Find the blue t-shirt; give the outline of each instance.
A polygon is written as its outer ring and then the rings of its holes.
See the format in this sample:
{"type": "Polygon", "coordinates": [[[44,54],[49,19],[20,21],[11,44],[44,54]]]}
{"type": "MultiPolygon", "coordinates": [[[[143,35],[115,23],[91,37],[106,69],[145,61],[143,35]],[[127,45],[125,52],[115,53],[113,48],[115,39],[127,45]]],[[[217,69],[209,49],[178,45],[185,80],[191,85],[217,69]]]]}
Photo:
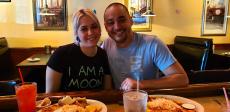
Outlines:
{"type": "Polygon", "coordinates": [[[134,40],[130,45],[129,47],[125,48],[118,48],[116,45],[115,41],[110,38],[106,39],[102,46],[106,51],[108,56],[110,67],[111,72],[115,86],[118,89],[123,81],[126,77],[130,77],[137,80],[138,79],[140,80],[155,79],[159,78],[159,68],[162,72],[164,70],[174,63],[176,60],[166,45],[155,36],[152,36],[143,34],[135,33],[134,36],[134,40]],[[139,61],[135,61],[135,58],[140,59],[139,61]]]}

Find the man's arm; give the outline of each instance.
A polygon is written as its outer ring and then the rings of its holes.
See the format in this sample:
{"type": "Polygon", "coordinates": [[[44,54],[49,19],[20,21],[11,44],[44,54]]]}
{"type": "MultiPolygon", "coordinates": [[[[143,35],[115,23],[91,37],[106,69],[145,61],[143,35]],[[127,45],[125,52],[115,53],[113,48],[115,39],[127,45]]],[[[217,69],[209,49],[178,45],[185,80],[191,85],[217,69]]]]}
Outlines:
{"type": "MultiPolygon", "coordinates": [[[[176,61],[175,63],[170,66],[165,70],[163,72],[166,76],[159,79],[142,80],[139,85],[140,89],[154,89],[167,88],[180,87],[184,87],[188,85],[189,81],[189,80],[186,73],[183,68],[180,64],[180,63],[176,61]]],[[[134,88],[136,88],[137,82],[137,81],[131,78],[127,78],[122,82],[120,90],[121,89],[124,90],[128,90],[134,88]]]]}
{"type": "Polygon", "coordinates": [[[62,74],[54,70],[48,66],[47,65],[46,72],[46,93],[58,92],[59,91],[61,82],[62,74]]]}
{"type": "Polygon", "coordinates": [[[151,89],[149,88],[153,89],[166,88],[181,87],[184,87],[188,85],[189,84],[189,80],[187,75],[183,68],[177,60],[175,63],[171,65],[165,70],[163,72],[166,76],[159,79],[145,80],[141,81],[140,88],[147,89],[151,89]]]}

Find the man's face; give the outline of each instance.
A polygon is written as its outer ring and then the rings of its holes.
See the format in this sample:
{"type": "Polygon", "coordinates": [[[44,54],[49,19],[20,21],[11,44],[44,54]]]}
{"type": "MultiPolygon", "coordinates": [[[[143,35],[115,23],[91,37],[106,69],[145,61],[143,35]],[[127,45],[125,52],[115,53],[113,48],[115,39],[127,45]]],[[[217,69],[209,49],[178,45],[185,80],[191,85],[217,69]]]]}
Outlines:
{"type": "Polygon", "coordinates": [[[126,42],[127,38],[131,38],[131,34],[132,32],[131,27],[133,23],[131,19],[131,18],[128,13],[122,6],[118,5],[114,5],[112,6],[106,10],[104,17],[104,24],[107,31],[110,37],[117,43],[122,43],[126,42]]]}

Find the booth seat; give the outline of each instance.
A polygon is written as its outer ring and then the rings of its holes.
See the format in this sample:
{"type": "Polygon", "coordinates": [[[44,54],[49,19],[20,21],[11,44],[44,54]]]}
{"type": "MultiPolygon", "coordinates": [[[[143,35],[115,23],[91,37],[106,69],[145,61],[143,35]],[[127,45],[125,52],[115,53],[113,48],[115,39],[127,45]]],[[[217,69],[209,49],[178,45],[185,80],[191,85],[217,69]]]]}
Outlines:
{"type": "Polygon", "coordinates": [[[214,70],[199,70],[197,71],[191,70],[190,74],[188,74],[190,84],[201,83],[206,83],[221,82],[230,82],[230,77],[229,79],[230,73],[230,69],[216,69],[214,70]]]}
{"type": "Polygon", "coordinates": [[[10,50],[9,50],[7,41],[5,37],[0,37],[0,80],[8,80],[16,78],[18,75],[14,72],[16,71],[16,67],[13,63],[11,59],[10,52],[10,50]]]}
{"type": "Polygon", "coordinates": [[[176,36],[175,38],[173,47],[172,52],[175,57],[180,63],[188,74],[189,74],[191,70],[204,70],[209,69],[209,65],[211,64],[210,60],[211,60],[213,52],[212,47],[213,43],[212,39],[202,38],[191,37],[181,36],[176,36]]]}
{"type": "Polygon", "coordinates": [[[7,41],[5,37],[0,37],[0,96],[3,95],[15,94],[14,91],[14,85],[20,82],[19,77],[18,79],[18,74],[16,72],[16,67],[13,63],[11,59],[10,52],[9,50],[7,41]]]}

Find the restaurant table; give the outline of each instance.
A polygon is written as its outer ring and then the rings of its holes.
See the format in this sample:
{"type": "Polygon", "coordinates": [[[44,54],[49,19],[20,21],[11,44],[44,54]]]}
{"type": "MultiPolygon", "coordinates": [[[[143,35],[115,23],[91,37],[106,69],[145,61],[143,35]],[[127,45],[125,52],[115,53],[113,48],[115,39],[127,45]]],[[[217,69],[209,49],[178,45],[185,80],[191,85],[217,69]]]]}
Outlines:
{"type": "Polygon", "coordinates": [[[213,59],[210,60],[210,63],[211,61],[213,67],[211,68],[220,69],[226,69],[230,68],[230,50],[214,50],[213,55],[213,59]]]}
{"type": "Polygon", "coordinates": [[[47,54],[43,53],[45,54],[39,53],[41,54],[34,54],[31,56],[27,58],[15,66],[18,68],[20,68],[22,74],[24,79],[24,81],[31,82],[36,82],[38,86],[38,92],[40,93],[45,92],[45,77],[46,65],[51,55],[52,54],[47,54]],[[34,58],[38,58],[41,60],[34,61],[28,60],[31,59],[36,59],[34,58]]]}
{"type": "Polygon", "coordinates": [[[226,57],[230,57],[230,50],[214,50],[214,52],[213,53],[217,55],[225,56],[226,57]]]}
{"type": "Polygon", "coordinates": [[[51,55],[52,54],[33,54],[33,55],[24,60],[15,66],[18,67],[22,68],[25,67],[33,67],[42,66],[46,66],[47,63],[51,55]],[[33,58],[38,58],[41,60],[37,61],[30,61],[27,59],[33,59],[31,58],[35,59],[33,58]]]}
{"type": "MultiPolygon", "coordinates": [[[[221,112],[221,108],[220,103],[226,102],[223,93],[222,87],[229,88],[230,88],[230,82],[221,82],[223,83],[218,83],[198,84],[193,84],[186,87],[176,88],[166,89],[146,90],[147,91],[149,95],[161,95],[165,94],[170,95],[175,95],[191,99],[199,103],[204,107],[205,111],[206,112],[221,112]]],[[[63,92],[47,94],[43,93],[38,94],[37,99],[38,100],[48,97],[52,100],[50,101],[56,101],[64,96],[68,95],[72,97],[85,97],[89,99],[92,99],[100,101],[106,104],[108,111],[109,112],[124,112],[123,106],[121,105],[122,101],[122,91],[116,90],[102,90],[100,91],[88,91],[68,92],[63,92]]],[[[15,95],[10,95],[12,96],[0,96],[0,111],[7,112],[16,112],[17,110],[17,104],[15,95]]]]}
{"type": "MultiPolygon", "coordinates": [[[[205,112],[222,112],[221,109],[221,103],[226,101],[225,100],[225,99],[223,95],[219,96],[214,96],[204,97],[192,98],[188,98],[199,103],[204,107],[205,112]]],[[[124,112],[123,106],[118,104],[108,104],[107,106],[108,112],[124,112]]]]}

